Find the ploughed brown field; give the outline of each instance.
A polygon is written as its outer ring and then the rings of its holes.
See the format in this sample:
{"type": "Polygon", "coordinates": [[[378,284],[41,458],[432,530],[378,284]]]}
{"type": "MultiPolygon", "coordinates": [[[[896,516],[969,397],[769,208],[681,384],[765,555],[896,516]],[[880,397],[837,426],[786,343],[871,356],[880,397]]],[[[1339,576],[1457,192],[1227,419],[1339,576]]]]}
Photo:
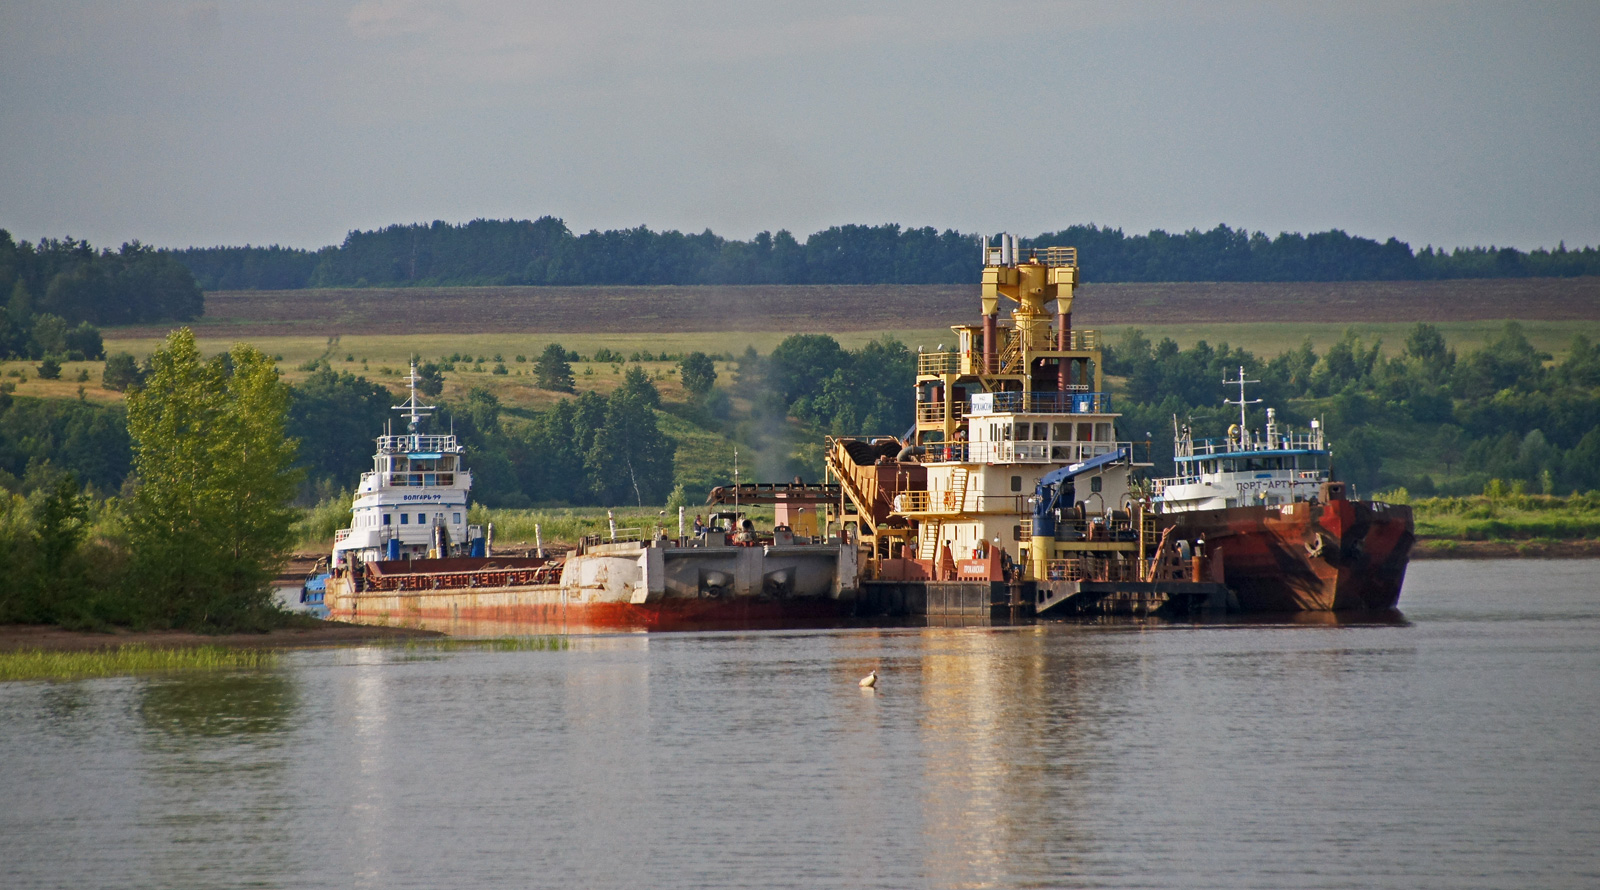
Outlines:
{"type": "MultiPolygon", "coordinates": [[[[206,295],[206,314],[196,330],[206,336],[282,336],[331,329],[347,334],[497,333],[622,333],[735,331],[837,332],[922,328],[976,319],[979,290],[976,285],[750,286],[395,288],[211,292],[206,295]]],[[[1073,321],[1080,325],[1170,325],[1174,324],[1452,322],[1509,319],[1555,321],[1600,319],[1600,277],[1387,282],[1087,284],[1080,288],[1073,321]]],[[[121,328],[118,337],[161,336],[167,328],[121,328]]]]}

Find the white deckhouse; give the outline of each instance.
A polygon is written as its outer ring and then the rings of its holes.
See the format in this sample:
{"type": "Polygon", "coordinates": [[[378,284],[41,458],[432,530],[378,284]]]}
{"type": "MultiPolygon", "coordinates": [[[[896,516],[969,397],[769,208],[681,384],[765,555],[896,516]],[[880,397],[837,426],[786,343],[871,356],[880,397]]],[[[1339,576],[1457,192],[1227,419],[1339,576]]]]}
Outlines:
{"type": "Polygon", "coordinates": [[[377,438],[373,470],[363,473],[353,502],[351,527],[337,532],[331,565],[416,558],[484,555],[484,542],[480,529],[467,523],[471,474],[463,465],[464,450],[454,435],[427,435],[420,433],[421,421],[436,408],[418,404],[416,385],[419,379],[414,361],[409,378],[409,398],[396,408],[408,420],[408,431],[400,436],[387,433],[377,438]]]}

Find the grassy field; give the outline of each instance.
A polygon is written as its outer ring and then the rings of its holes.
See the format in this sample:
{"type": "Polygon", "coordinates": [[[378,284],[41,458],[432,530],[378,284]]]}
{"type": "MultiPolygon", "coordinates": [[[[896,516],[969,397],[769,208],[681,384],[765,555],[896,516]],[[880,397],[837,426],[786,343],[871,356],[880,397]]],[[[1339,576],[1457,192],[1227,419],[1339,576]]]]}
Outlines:
{"type": "Polygon", "coordinates": [[[1402,490],[1377,495],[1378,499],[1398,503],[1408,503],[1413,507],[1418,537],[1470,541],[1561,540],[1600,539],[1600,494],[1593,492],[1562,497],[1505,492],[1467,497],[1411,498],[1402,490]]]}
{"type": "MultiPolygon", "coordinates": [[[[413,354],[432,361],[456,353],[485,358],[481,371],[464,364],[446,375],[445,400],[459,399],[473,386],[487,387],[511,407],[543,408],[565,397],[533,387],[531,359],[552,341],[588,357],[603,347],[628,355],[639,352],[680,354],[695,351],[739,354],[749,345],[766,355],[788,334],[781,332],[759,332],[591,333],[551,335],[479,334],[346,335],[331,343],[326,336],[284,335],[251,337],[248,342],[272,356],[282,356],[278,367],[294,383],[308,376],[300,367],[316,359],[326,359],[334,369],[364,375],[400,393],[406,366],[413,354]],[[509,371],[507,375],[492,374],[497,353],[509,371]],[[517,363],[519,353],[531,361],[517,363]]],[[[1154,342],[1169,336],[1185,348],[1202,339],[1214,345],[1224,342],[1269,357],[1295,347],[1309,337],[1320,353],[1351,328],[1367,342],[1382,339],[1387,354],[1398,352],[1414,322],[1301,323],[1259,322],[1164,325],[1110,326],[1099,329],[1113,345],[1129,327],[1138,327],[1154,342]]],[[[16,394],[52,398],[79,398],[102,402],[118,402],[123,394],[100,388],[102,362],[65,362],[60,380],[40,380],[35,361],[0,362],[0,383],[14,383],[16,394]]],[[[1600,341],[1600,319],[1589,320],[1520,320],[1531,343],[1561,360],[1575,333],[1600,341]]],[[[885,334],[927,349],[952,345],[954,337],[947,328],[841,332],[835,336],[846,348],[854,348],[885,334]]],[[[1505,324],[1503,320],[1436,322],[1453,349],[1466,354],[1494,338],[1505,324]]],[[[577,388],[608,393],[622,380],[619,365],[578,361],[573,367],[577,388]]],[[[129,338],[116,330],[106,331],[107,352],[128,351],[143,359],[160,344],[160,337],[145,335],[129,338]]],[[[643,362],[668,401],[682,400],[675,361],[643,362]]],[[[233,339],[201,336],[198,344],[208,355],[227,350],[233,339]]],[[[730,381],[734,365],[724,361],[717,366],[722,382],[730,381]]]]}

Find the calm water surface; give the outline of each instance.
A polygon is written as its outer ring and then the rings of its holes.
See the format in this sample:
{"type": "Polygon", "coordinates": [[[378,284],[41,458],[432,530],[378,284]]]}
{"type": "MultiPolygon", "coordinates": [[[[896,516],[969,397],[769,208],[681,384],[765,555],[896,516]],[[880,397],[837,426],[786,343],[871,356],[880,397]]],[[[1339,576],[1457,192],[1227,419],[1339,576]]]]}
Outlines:
{"type": "Polygon", "coordinates": [[[0,685],[0,887],[1566,887],[1600,887],[1600,562],[1419,562],[1406,582],[1403,626],[1057,624],[1019,628],[767,632],[578,638],[567,652],[412,652],[381,648],[294,652],[273,672],[0,685]],[[878,668],[883,691],[862,693],[855,679],[878,668]]]}

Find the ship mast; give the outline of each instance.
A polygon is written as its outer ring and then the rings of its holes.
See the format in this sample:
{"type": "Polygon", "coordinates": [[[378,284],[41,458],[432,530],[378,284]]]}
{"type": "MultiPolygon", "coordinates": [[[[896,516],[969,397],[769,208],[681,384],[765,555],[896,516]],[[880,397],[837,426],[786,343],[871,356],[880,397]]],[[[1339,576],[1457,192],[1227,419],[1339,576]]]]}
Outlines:
{"type": "Polygon", "coordinates": [[[1238,405],[1240,410],[1239,430],[1241,447],[1248,437],[1246,421],[1246,405],[1260,403],[1262,399],[1246,400],[1245,395],[1245,384],[1261,382],[1257,380],[1247,380],[1244,376],[1244,368],[1239,365],[1239,379],[1234,381],[1224,380],[1224,385],[1238,385],[1240,390],[1240,397],[1238,401],[1224,399],[1224,403],[1228,405],[1238,405]]]}
{"type": "Polygon", "coordinates": [[[393,410],[402,411],[403,416],[407,418],[410,432],[414,435],[418,434],[421,419],[430,415],[435,410],[436,406],[426,405],[419,405],[417,395],[417,384],[420,379],[417,372],[417,364],[413,358],[410,368],[410,372],[407,379],[409,391],[409,398],[401,405],[395,406],[393,410]]]}

